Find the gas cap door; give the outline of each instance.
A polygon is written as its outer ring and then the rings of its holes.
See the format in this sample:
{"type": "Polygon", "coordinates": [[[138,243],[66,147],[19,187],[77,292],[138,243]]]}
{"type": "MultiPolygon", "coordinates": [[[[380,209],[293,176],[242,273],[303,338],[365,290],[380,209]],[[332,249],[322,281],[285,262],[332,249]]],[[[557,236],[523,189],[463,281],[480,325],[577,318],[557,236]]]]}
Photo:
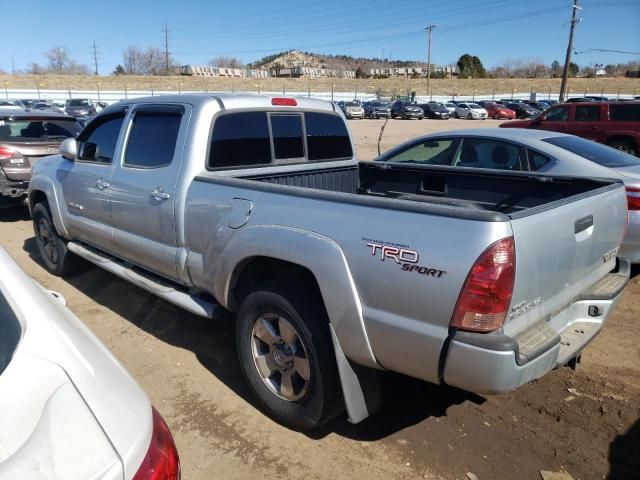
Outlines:
{"type": "Polygon", "coordinates": [[[233,198],[231,204],[231,208],[228,221],[228,226],[233,229],[240,228],[246,224],[253,209],[253,204],[250,200],[238,198],[233,198]]]}

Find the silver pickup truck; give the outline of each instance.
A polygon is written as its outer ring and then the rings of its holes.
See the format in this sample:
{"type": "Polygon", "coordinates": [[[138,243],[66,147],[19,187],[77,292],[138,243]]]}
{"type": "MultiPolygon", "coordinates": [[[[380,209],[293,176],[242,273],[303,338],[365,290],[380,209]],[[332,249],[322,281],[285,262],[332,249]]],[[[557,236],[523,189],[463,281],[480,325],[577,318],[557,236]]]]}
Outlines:
{"type": "Polygon", "coordinates": [[[506,392],[576,360],[583,349],[600,330],[628,280],[629,264],[615,259],[627,222],[625,189],[615,180],[559,177],[406,164],[357,163],[343,113],[331,103],[317,100],[242,95],[192,96],[183,95],[133,99],[107,108],[91,121],[77,139],[65,140],[59,154],[36,163],[28,192],[37,243],[45,265],[53,274],[68,274],[79,256],[194,314],[215,320],[225,310],[237,312],[236,342],[239,359],[250,388],[269,415],[295,429],[313,429],[346,409],[352,423],[361,421],[380,407],[379,370],[390,370],[435,383],[448,384],[482,394],[506,392]]]}

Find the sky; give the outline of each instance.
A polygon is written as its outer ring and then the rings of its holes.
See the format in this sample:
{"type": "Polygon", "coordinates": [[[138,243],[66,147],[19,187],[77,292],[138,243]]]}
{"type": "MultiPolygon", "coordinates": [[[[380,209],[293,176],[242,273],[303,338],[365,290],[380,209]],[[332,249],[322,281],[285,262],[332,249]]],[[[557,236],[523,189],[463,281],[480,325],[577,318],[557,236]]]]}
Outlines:
{"type": "MultiPolygon", "coordinates": [[[[129,45],[164,48],[164,26],[168,27],[169,51],[179,64],[206,64],[212,57],[233,55],[248,64],[270,54],[292,49],[328,54],[340,54],[427,62],[427,35],[423,27],[430,24],[439,25],[433,30],[432,59],[433,64],[452,64],[464,53],[478,56],[486,67],[498,66],[503,60],[537,58],[548,64],[555,60],[563,62],[567,44],[572,0],[370,0],[244,1],[189,0],[69,1],[0,0],[0,13],[3,40],[0,44],[0,69],[11,73],[13,61],[16,70],[25,68],[31,61],[46,65],[45,51],[55,46],[66,46],[75,62],[87,64],[93,72],[93,44],[95,40],[100,75],[111,73],[122,60],[122,52],[129,45]]],[[[581,65],[619,63],[640,59],[640,0],[580,0],[579,23],[576,28],[573,61],[581,65]],[[600,52],[596,49],[633,53],[600,52]]]]}

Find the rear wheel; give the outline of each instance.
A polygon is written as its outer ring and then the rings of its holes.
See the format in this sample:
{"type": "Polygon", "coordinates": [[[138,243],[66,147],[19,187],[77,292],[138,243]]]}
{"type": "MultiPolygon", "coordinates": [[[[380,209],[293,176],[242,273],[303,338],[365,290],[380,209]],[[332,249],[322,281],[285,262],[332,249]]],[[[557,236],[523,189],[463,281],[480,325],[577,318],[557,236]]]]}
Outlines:
{"type": "Polygon", "coordinates": [[[244,375],[253,393],[267,413],[277,421],[293,429],[306,430],[316,428],[336,416],[342,409],[342,399],[337,366],[325,310],[319,294],[310,289],[306,289],[278,282],[271,282],[260,287],[245,298],[239,309],[236,328],[236,340],[238,355],[244,375]]]}
{"type": "Polygon", "coordinates": [[[47,202],[41,202],[35,205],[32,212],[33,224],[36,241],[40,255],[47,270],[54,275],[61,276],[71,273],[78,267],[80,259],[68,250],[65,240],[59,235],[52,220],[47,202]]]}
{"type": "Polygon", "coordinates": [[[610,141],[609,140],[608,145],[614,148],[629,154],[633,155],[637,155],[637,152],[632,142],[628,140],[622,139],[614,139],[610,141]]]}

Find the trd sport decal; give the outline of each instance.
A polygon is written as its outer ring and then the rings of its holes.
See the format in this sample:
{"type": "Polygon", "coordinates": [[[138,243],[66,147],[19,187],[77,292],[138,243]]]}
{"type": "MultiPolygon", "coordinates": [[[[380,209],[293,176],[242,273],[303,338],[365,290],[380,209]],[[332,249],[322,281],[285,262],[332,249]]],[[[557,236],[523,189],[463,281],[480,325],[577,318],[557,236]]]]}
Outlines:
{"type": "Polygon", "coordinates": [[[419,274],[436,278],[441,278],[447,271],[419,265],[419,253],[405,245],[395,244],[387,242],[375,241],[364,237],[363,240],[373,256],[377,257],[382,261],[390,261],[394,262],[400,266],[402,271],[411,272],[415,272],[419,274]]]}

